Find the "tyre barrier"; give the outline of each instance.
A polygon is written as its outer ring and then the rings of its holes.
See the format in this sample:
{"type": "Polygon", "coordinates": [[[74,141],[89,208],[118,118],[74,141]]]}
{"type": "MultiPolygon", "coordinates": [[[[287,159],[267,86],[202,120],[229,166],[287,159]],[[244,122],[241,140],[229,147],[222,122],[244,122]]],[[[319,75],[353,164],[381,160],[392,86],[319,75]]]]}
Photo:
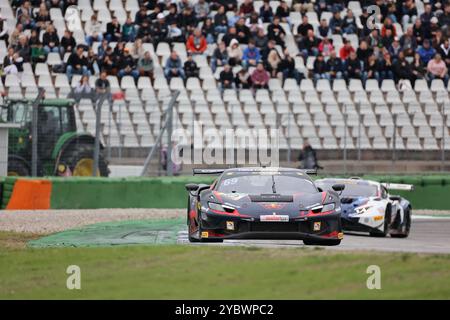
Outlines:
{"type": "MultiPolygon", "coordinates": [[[[184,176],[186,177],[138,178],[93,178],[87,177],[55,178],[56,177],[38,179],[26,178],[8,177],[1,181],[3,193],[2,202],[2,208],[11,209],[87,209],[110,208],[185,208],[187,195],[184,187],[187,182],[204,183],[211,183],[215,177],[200,177],[184,176]]],[[[450,175],[408,176],[393,176],[369,175],[364,178],[383,182],[413,184],[415,187],[414,191],[398,191],[392,192],[407,198],[412,203],[413,209],[423,209],[450,210],[450,175]]]]}

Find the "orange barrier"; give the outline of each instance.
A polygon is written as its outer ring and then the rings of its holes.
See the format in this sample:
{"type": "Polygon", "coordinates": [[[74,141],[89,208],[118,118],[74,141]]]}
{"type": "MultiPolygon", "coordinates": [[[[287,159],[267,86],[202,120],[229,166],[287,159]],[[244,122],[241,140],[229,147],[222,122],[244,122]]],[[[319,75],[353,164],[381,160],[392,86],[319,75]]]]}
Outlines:
{"type": "Polygon", "coordinates": [[[46,209],[50,209],[50,202],[52,187],[52,181],[47,180],[18,179],[15,183],[13,189],[10,199],[6,208],[8,210],[27,210],[46,209]]]}

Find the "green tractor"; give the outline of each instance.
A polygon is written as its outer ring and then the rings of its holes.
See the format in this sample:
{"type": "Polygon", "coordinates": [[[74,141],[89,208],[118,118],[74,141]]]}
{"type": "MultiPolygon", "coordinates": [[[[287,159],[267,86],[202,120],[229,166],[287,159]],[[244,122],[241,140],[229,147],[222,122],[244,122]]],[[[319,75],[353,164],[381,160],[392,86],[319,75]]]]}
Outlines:
{"type": "MultiPolygon", "coordinates": [[[[1,108],[0,122],[6,122],[19,124],[20,128],[10,129],[9,134],[8,149],[9,153],[8,160],[8,176],[30,176],[32,172],[32,133],[33,105],[37,104],[37,176],[93,176],[95,137],[88,133],[77,132],[74,107],[75,103],[72,99],[58,99],[20,100],[6,98],[1,108]]],[[[109,176],[108,164],[103,153],[104,148],[100,144],[99,162],[97,170],[97,176],[109,176]]]]}

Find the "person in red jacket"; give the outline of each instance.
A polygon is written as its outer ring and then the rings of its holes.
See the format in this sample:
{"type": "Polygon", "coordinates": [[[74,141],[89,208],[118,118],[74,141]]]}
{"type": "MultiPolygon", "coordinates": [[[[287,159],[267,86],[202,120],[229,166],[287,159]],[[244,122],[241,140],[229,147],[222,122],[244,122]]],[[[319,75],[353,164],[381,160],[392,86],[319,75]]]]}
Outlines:
{"type": "Polygon", "coordinates": [[[202,34],[200,29],[195,29],[192,35],[189,36],[186,46],[187,47],[187,51],[193,54],[202,54],[207,48],[207,43],[206,39],[202,34]]]}
{"type": "Polygon", "coordinates": [[[350,41],[348,40],[344,40],[344,46],[340,49],[339,54],[339,55],[342,60],[346,60],[352,52],[355,52],[355,50],[352,46],[350,41]]]}

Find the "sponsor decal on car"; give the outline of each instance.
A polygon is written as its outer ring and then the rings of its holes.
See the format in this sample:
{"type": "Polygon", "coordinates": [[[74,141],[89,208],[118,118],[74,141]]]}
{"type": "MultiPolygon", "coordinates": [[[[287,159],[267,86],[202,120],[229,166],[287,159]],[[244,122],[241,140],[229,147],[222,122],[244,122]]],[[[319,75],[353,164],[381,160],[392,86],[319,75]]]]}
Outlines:
{"type": "Polygon", "coordinates": [[[314,222],[313,229],[315,231],[320,231],[321,226],[321,222],[314,222]]]}
{"type": "Polygon", "coordinates": [[[287,215],[278,215],[275,214],[271,215],[261,215],[260,217],[260,221],[263,222],[288,222],[289,220],[289,216],[287,215]]]}
{"type": "Polygon", "coordinates": [[[201,237],[204,238],[208,238],[209,236],[209,232],[208,231],[204,231],[201,233],[201,237]]]}
{"type": "Polygon", "coordinates": [[[227,220],[226,225],[227,230],[233,230],[235,229],[234,222],[232,221],[228,221],[227,220]]]}

